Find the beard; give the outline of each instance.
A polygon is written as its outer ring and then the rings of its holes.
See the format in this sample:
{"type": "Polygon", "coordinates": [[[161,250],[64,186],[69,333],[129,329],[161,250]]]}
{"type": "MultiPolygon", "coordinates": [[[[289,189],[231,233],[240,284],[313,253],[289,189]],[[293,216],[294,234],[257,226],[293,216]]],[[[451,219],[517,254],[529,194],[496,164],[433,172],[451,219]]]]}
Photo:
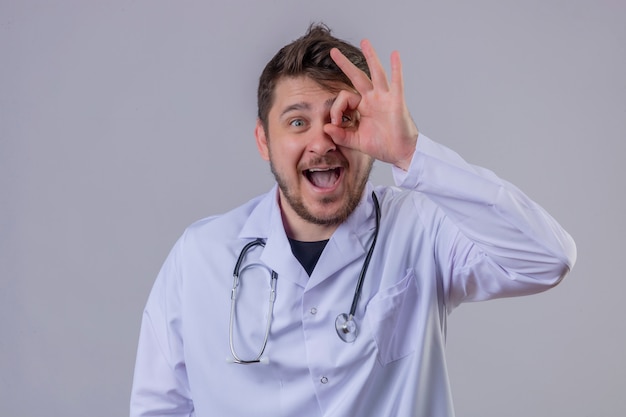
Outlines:
{"type": "Polygon", "coordinates": [[[301,195],[297,192],[295,188],[292,190],[287,181],[277,170],[270,156],[270,165],[271,171],[286,201],[298,216],[304,220],[313,224],[327,226],[337,225],[343,223],[350,215],[358,205],[360,201],[371,172],[374,160],[371,159],[361,175],[357,178],[357,182],[354,188],[348,190],[347,195],[343,195],[339,197],[330,197],[320,200],[320,203],[325,204],[335,203],[339,199],[344,199],[343,204],[334,212],[327,216],[317,216],[309,210],[302,199],[301,195]]]}

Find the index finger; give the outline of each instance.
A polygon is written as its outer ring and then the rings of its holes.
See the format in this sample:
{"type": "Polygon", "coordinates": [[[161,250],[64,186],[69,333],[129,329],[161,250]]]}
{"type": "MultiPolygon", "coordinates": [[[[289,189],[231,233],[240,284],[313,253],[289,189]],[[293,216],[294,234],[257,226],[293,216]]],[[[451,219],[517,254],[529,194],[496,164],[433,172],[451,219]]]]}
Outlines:
{"type": "Polygon", "coordinates": [[[361,43],[361,49],[365,57],[371,76],[372,83],[375,88],[380,88],[384,90],[388,89],[389,85],[388,84],[387,75],[379,58],[370,41],[364,38],[361,43]]]}
{"type": "Polygon", "coordinates": [[[372,88],[372,82],[367,75],[367,74],[357,67],[337,48],[332,48],[330,52],[331,57],[344,74],[349,78],[357,92],[363,95],[366,92],[372,88]]]}

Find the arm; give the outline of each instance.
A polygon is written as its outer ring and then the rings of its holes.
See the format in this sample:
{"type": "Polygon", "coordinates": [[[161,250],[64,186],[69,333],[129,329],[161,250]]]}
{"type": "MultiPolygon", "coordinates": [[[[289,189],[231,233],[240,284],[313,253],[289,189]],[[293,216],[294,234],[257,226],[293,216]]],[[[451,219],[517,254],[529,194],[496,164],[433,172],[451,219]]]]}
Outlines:
{"type": "Polygon", "coordinates": [[[326,126],[326,131],[338,145],[359,150],[379,160],[393,164],[395,181],[402,187],[416,190],[428,196],[445,214],[446,218],[437,242],[440,264],[452,306],[464,301],[525,294],[540,291],[558,283],[574,264],[576,256],[576,250],[573,240],[546,212],[511,184],[504,181],[488,170],[470,165],[454,152],[419,134],[407,110],[404,98],[400,57],[395,51],[391,58],[391,82],[388,83],[385,72],[369,42],[364,40],[361,45],[372,75],[371,80],[336,49],[330,55],[352,82],[357,91],[341,91],[331,110],[331,123],[326,126]],[[358,124],[343,129],[338,123],[342,114],[356,114],[358,124]]]}
{"type": "Polygon", "coordinates": [[[465,301],[476,301],[491,298],[531,294],[547,289],[557,284],[572,268],[576,258],[576,246],[570,235],[543,209],[513,185],[499,178],[491,171],[468,164],[457,153],[421,135],[409,171],[394,168],[394,179],[401,187],[416,190],[427,196],[444,212],[447,220],[439,234],[439,261],[454,268],[443,267],[443,275],[448,296],[447,305],[451,308],[465,301]]]}
{"type": "Polygon", "coordinates": [[[185,417],[192,416],[194,408],[188,384],[184,359],[182,337],[180,333],[180,283],[177,265],[177,244],[168,257],[155,282],[144,311],[139,340],[130,405],[130,417],[151,416],[168,416],[185,417]]]}

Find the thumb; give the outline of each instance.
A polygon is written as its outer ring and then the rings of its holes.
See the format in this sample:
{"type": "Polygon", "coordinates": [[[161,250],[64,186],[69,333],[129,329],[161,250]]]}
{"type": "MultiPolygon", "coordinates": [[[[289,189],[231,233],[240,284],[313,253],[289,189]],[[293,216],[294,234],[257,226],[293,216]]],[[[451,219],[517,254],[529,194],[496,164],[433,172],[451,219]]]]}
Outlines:
{"type": "Polygon", "coordinates": [[[329,123],[324,126],[325,133],[329,135],[334,143],[339,146],[355,149],[356,145],[355,140],[355,136],[354,132],[348,130],[342,127],[329,123]]]}

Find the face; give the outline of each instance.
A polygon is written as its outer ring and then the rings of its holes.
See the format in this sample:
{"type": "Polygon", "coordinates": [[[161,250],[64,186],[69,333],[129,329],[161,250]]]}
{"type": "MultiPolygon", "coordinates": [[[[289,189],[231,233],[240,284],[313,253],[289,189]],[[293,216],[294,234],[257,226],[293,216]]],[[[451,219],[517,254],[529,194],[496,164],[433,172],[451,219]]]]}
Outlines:
{"type": "MultiPolygon", "coordinates": [[[[359,203],[374,160],[363,153],[336,145],[323,129],[330,121],[330,108],[337,94],[325,88],[306,76],[279,79],[274,92],[274,102],[268,114],[267,131],[258,121],[255,133],[259,150],[263,158],[269,161],[280,190],[280,201],[283,214],[292,228],[303,223],[325,226],[336,226],[345,220],[359,203]]],[[[346,128],[352,121],[345,116],[346,128]]]]}

